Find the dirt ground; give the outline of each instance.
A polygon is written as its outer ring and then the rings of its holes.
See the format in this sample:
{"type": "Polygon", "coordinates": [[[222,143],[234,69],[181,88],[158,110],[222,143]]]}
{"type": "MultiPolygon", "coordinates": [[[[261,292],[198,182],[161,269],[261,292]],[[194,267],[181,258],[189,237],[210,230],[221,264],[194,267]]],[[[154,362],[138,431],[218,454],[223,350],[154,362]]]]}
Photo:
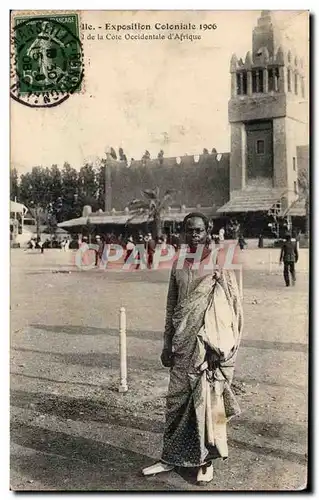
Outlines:
{"type": "MultiPolygon", "coordinates": [[[[81,271],[74,266],[74,254],[49,249],[42,255],[37,251],[23,251],[19,249],[11,251],[11,489],[17,491],[79,490],[168,491],[203,490],[195,484],[193,471],[177,470],[160,476],[145,478],[139,473],[141,469],[160,457],[168,373],[159,362],[162,340],[168,277],[168,271],[139,271],[132,273],[99,270],[81,271]],[[127,311],[128,392],[119,395],[118,314],[120,305],[127,311]]],[[[279,250],[248,249],[242,252],[244,293],[245,328],[236,366],[234,385],[242,411],[241,415],[229,423],[229,460],[216,460],[214,481],[205,489],[212,490],[299,490],[305,488],[307,481],[307,467],[308,287],[308,250],[300,250],[296,287],[286,288],[278,264],[279,250]]]]}

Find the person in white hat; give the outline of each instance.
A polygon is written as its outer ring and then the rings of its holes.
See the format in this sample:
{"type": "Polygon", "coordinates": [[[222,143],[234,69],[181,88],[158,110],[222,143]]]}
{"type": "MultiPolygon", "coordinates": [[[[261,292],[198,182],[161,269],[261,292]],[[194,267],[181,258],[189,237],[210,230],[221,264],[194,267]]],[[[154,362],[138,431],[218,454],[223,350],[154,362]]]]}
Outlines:
{"type": "Polygon", "coordinates": [[[134,241],[132,236],[129,236],[128,241],[127,239],[126,250],[125,261],[126,263],[132,253],[134,251],[135,247],[134,241]]]}

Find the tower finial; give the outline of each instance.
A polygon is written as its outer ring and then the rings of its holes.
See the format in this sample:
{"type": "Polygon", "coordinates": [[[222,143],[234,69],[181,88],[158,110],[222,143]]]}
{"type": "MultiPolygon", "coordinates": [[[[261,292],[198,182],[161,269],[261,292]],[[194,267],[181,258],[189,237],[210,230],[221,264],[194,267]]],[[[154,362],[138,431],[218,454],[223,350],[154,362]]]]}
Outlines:
{"type": "Polygon", "coordinates": [[[272,17],[272,11],[268,10],[262,10],[257,22],[257,26],[253,30],[252,42],[253,48],[253,60],[256,55],[263,47],[267,48],[270,58],[273,58],[277,51],[280,44],[280,31],[277,27],[272,17]]]}
{"type": "Polygon", "coordinates": [[[267,17],[271,17],[271,10],[262,10],[261,13],[261,18],[267,17]]]}

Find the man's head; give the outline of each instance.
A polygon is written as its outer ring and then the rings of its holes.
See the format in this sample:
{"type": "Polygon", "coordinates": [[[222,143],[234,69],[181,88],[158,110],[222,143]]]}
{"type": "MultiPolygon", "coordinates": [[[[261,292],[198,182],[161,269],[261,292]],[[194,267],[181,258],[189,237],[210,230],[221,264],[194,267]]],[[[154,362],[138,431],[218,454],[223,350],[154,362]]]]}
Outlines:
{"type": "Polygon", "coordinates": [[[192,212],[185,217],[183,223],[183,229],[185,234],[185,238],[186,242],[190,248],[196,250],[197,246],[201,244],[205,244],[207,239],[207,234],[208,226],[209,222],[205,215],[199,212],[192,212]]]}

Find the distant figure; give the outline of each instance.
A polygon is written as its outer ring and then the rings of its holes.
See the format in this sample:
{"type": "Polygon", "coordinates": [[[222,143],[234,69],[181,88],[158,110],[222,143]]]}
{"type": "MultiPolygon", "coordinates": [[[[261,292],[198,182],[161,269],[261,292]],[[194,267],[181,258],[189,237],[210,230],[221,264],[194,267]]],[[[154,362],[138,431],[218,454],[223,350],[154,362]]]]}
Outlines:
{"type": "Polygon", "coordinates": [[[225,237],[225,229],[222,227],[219,231],[219,242],[221,245],[224,241],[225,237]]]}
{"type": "MultiPolygon", "coordinates": [[[[145,248],[146,243],[142,233],[139,233],[137,243],[137,244],[140,248],[143,244],[144,248],[145,248]]],[[[143,256],[139,250],[138,250],[136,255],[136,259],[140,262],[143,257],[143,256]]],[[[140,264],[139,262],[136,266],[136,269],[138,269],[140,268],[140,264]]]]}
{"type": "Polygon", "coordinates": [[[263,234],[260,234],[258,240],[258,248],[263,248],[264,242],[263,234]]]}
{"type": "Polygon", "coordinates": [[[126,263],[127,261],[134,250],[135,248],[135,246],[132,235],[128,239],[126,246],[126,250],[125,261],[126,263]]]}
{"type": "Polygon", "coordinates": [[[289,287],[290,285],[290,273],[292,280],[292,284],[294,287],[296,280],[295,265],[298,261],[299,256],[296,242],[291,242],[291,236],[288,234],[286,237],[286,241],[284,242],[281,250],[280,259],[280,263],[284,262],[284,269],[283,273],[286,286],[289,287]]]}
{"type": "Polygon", "coordinates": [[[175,232],[171,234],[171,243],[175,250],[177,252],[179,248],[180,244],[180,237],[179,233],[175,232]]]}
{"type": "Polygon", "coordinates": [[[83,236],[80,246],[82,248],[86,250],[89,248],[88,245],[88,237],[84,236],[83,236]]]}
{"type": "Polygon", "coordinates": [[[42,241],[40,239],[38,243],[38,244],[40,248],[41,252],[42,255],[44,252],[44,246],[42,241]]]}
{"type": "Polygon", "coordinates": [[[99,263],[100,256],[102,255],[103,250],[103,248],[101,253],[101,245],[102,244],[101,239],[99,235],[96,235],[95,240],[97,246],[98,244],[98,248],[99,249],[95,250],[95,266],[98,267],[99,263]]]}
{"type": "Polygon", "coordinates": [[[152,238],[152,234],[148,232],[146,245],[147,257],[147,266],[150,270],[152,268],[153,262],[154,252],[155,254],[156,243],[154,239],[152,238]]]}
{"type": "Polygon", "coordinates": [[[163,252],[167,252],[167,236],[168,235],[164,234],[162,240],[162,250],[163,252]]]}
{"type": "Polygon", "coordinates": [[[36,244],[34,240],[35,239],[31,239],[30,244],[31,242],[31,248],[34,250],[36,248],[36,244]]]}
{"type": "Polygon", "coordinates": [[[66,240],[64,239],[63,241],[62,239],[61,246],[62,251],[65,251],[66,244],[66,240]]]}
{"type": "Polygon", "coordinates": [[[213,250],[214,248],[215,243],[213,239],[213,237],[211,233],[208,233],[207,238],[207,245],[210,250],[213,250]]]}
{"type": "Polygon", "coordinates": [[[245,240],[243,235],[241,233],[238,239],[238,243],[241,250],[243,250],[247,244],[245,240]]]}
{"type": "Polygon", "coordinates": [[[67,251],[65,252],[69,251],[70,241],[71,240],[66,240],[65,243],[64,251],[67,251]]]}

